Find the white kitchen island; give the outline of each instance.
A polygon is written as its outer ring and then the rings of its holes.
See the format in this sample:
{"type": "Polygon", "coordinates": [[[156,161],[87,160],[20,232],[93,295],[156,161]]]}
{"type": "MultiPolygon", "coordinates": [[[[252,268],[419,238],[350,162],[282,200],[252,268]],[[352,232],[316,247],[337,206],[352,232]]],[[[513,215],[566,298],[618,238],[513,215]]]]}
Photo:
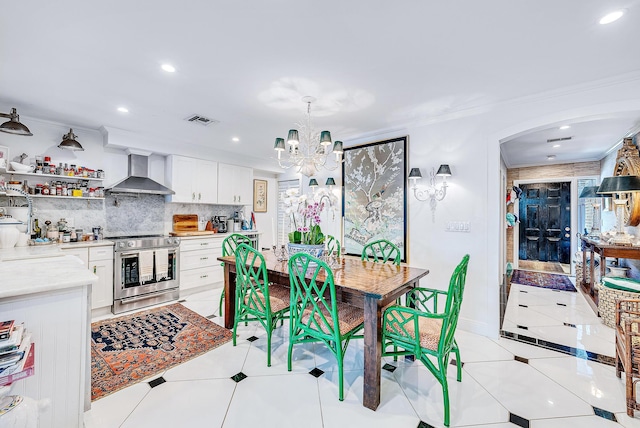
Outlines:
{"type": "Polygon", "coordinates": [[[14,319],[17,323],[24,323],[24,328],[32,333],[32,340],[35,345],[35,375],[14,383],[11,394],[22,395],[38,400],[49,400],[50,404],[40,412],[39,428],[74,428],[83,426],[83,412],[90,407],[90,313],[91,285],[98,279],[76,257],[63,255],[58,249],[24,248],[21,259],[15,260],[10,251],[0,251],[0,320],[14,319]]]}

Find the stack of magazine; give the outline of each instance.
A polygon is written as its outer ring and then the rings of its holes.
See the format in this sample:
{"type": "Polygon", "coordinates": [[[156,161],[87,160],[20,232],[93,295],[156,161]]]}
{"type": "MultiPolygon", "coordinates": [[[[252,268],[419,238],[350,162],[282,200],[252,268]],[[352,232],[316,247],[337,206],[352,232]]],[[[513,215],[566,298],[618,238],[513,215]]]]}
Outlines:
{"type": "Polygon", "coordinates": [[[14,320],[0,321],[0,386],[10,384],[17,380],[33,375],[34,371],[34,345],[31,339],[31,334],[25,329],[23,324],[15,324],[14,320]]]}

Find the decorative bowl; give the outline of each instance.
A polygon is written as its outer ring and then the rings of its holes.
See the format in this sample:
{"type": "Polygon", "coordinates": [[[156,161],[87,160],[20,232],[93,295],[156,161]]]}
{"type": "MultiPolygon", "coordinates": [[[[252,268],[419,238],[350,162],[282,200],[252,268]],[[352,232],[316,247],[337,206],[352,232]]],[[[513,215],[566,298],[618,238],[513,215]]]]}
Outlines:
{"type": "Polygon", "coordinates": [[[13,170],[12,171],[25,173],[32,172],[35,170],[35,165],[27,165],[17,162],[11,161],[10,164],[13,170]]]}

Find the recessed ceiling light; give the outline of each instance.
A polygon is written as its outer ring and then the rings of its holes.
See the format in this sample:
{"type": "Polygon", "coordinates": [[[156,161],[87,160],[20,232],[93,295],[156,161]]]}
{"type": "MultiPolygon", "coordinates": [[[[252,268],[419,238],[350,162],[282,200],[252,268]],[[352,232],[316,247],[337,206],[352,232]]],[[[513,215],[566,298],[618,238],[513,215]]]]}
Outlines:
{"type": "Polygon", "coordinates": [[[611,23],[617,20],[623,16],[625,11],[623,10],[617,10],[606,15],[600,19],[599,23],[603,25],[611,23]]]}
{"type": "Polygon", "coordinates": [[[124,113],[128,113],[130,111],[125,107],[119,107],[116,109],[120,112],[124,113]]]}
{"type": "Polygon", "coordinates": [[[553,160],[557,157],[554,155],[548,155],[547,158],[547,160],[553,160]]]}
{"type": "Polygon", "coordinates": [[[551,147],[555,148],[559,148],[560,146],[560,144],[556,144],[551,147]]]}
{"type": "Polygon", "coordinates": [[[175,67],[170,64],[164,64],[160,67],[165,71],[171,73],[175,72],[176,71],[175,67]]]}
{"type": "Polygon", "coordinates": [[[559,128],[561,130],[565,130],[570,128],[572,127],[568,125],[564,125],[559,128]]]}
{"type": "Polygon", "coordinates": [[[237,137],[233,137],[232,140],[234,142],[239,142],[239,138],[237,137]]]}

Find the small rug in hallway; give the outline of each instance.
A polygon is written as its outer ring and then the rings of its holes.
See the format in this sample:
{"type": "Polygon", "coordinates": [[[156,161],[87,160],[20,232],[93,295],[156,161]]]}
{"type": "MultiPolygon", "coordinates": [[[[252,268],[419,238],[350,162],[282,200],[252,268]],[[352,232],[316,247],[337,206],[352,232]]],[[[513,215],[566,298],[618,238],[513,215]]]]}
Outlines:
{"type": "Polygon", "coordinates": [[[513,284],[517,284],[566,291],[577,292],[575,287],[566,275],[562,275],[545,273],[520,270],[516,269],[513,272],[510,282],[513,284]]]}
{"type": "Polygon", "coordinates": [[[200,355],[231,340],[231,332],[188,309],[178,303],[98,322],[91,324],[91,377],[92,401],[124,388],[200,355]]]}

